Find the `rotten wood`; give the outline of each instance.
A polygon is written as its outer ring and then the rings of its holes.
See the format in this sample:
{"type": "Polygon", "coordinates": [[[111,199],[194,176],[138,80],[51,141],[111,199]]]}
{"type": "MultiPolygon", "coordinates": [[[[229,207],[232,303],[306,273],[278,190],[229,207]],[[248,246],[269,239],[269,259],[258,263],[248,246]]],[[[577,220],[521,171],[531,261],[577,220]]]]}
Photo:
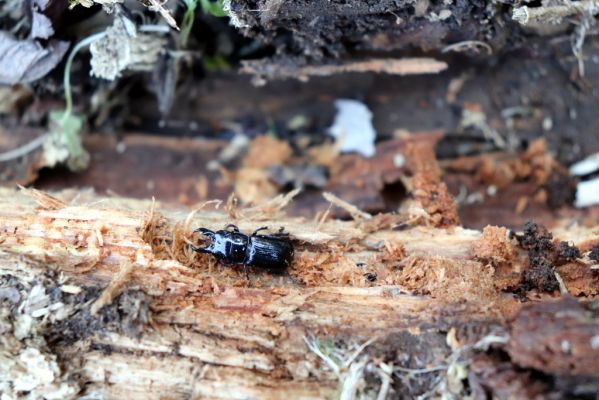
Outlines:
{"type": "MultiPolygon", "coordinates": [[[[412,396],[429,392],[462,394],[464,378],[454,378],[455,368],[471,368],[475,354],[486,354],[490,345],[508,355],[519,347],[521,323],[526,314],[518,297],[509,294],[503,278],[526,268],[526,254],[504,231],[482,233],[454,226],[446,229],[423,226],[410,226],[392,230],[401,219],[409,220],[409,214],[379,215],[354,221],[314,221],[287,217],[279,210],[290,200],[285,198],[261,207],[220,211],[207,204],[195,213],[165,204],[121,198],[99,198],[87,192],[65,192],[45,202],[43,193],[1,189],[0,194],[0,276],[22,282],[18,287],[3,279],[2,287],[17,290],[33,314],[36,342],[24,340],[12,326],[2,338],[4,361],[20,363],[23,355],[36,351],[47,360],[60,360],[60,371],[53,374],[52,388],[83,394],[99,393],[105,398],[282,398],[312,398],[335,397],[341,392],[412,396]],[[296,245],[296,258],[289,272],[281,276],[255,271],[248,282],[239,269],[224,267],[208,256],[191,252],[187,243],[200,240],[190,232],[198,225],[216,229],[232,221],[246,232],[258,226],[285,227],[296,245]],[[89,310],[104,288],[116,285],[127,284],[123,293],[92,316],[89,310]],[[32,295],[46,291],[60,301],[37,309],[32,295]],[[139,336],[110,322],[116,318],[124,326],[139,325],[139,336]],[[145,318],[135,305],[147,301],[152,318],[145,318]],[[117,277],[128,262],[132,267],[126,283],[117,277]],[[57,314],[63,307],[76,307],[77,312],[57,314]],[[380,371],[390,371],[391,375],[383,379],[380,371]],[[412,373],[427,368],[432,368],[430,373],[412,373]],[[27,284],[42,288],[26,290],[27,284]]],[[[581,354],[578,349],[594,350],[593,340],[599,333],[594,317],[587,317],[583,339],[592,342],[579,348],[577,328],[565,323],[555,324],[556,337],[571,342],[570,362],[585,361],[580,367],[554,368],[562,355],[551,352],[552,363],[537,363],[538,350],[523,351],[516,361],[519,366],[557,376],[565,374],[584,375],[596,380],[598,357],[581,354]]],[[[599,240],[594,229],[576,228],[554,233],[556,240],[569,240],[585,249],[599,240]]],[[[588,272],[585,295],[597,294],[598,277],[588,272]]],[[[486,385],[483,371],[475,376],[480,387],[486,385]]],[[[559,270],[567,287],[574,278],[559,270]]],[[[19,307],[2,306],[12,316],[19,307]]],[[[538,293],[539,300],[560,295],[538,293]]]]}

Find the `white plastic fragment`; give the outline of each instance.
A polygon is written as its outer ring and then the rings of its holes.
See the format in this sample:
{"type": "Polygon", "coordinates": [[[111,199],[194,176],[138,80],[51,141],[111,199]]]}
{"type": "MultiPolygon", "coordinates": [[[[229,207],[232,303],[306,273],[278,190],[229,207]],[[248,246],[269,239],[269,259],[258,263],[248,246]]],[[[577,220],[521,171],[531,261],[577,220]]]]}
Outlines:
{"type": "Polygon", "coordinates": [[[586,175],[594,172],[599,170],[599,153],[595,153],[582,160],[571,165],[570,170],[571,175],[578,176],[586,175]]]}
{"type": "Polygon", "coordinates": [[[366,157],[372,157],[375,153],[375,149],[374,142],[377,135],[372,123],[372,113],[365,104],[359,101],[347,99],[340,99],[335,101],[337,112],[333,125],[329,129],[328,133],[334,137],[339,145],[341,152],[356,152],[366,157]]]}
{"type": "Polygon", "coordinates": [[[599,177],[591,180],[579,182],[577,188],[575,206],[579,208],[586,207],[599,204],[599,177]]]}

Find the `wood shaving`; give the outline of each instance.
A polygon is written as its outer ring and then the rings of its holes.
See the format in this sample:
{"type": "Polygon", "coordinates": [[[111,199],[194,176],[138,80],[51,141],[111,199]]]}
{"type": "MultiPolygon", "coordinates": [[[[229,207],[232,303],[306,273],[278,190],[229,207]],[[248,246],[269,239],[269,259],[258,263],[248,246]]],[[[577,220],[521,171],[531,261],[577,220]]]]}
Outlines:
{"type": "Polygon", "coordinates": [[[324,192],[323,195],[324,198],[331,203],[343,209],[349,213],[355,221],[359,221],[371,219],[372,215],[361,210],[355,206],[343,200],[336,196],[332,193],[328,192],[324,192]]]}
{"type": "Polygon", "coordinates": [[[67,206],[64,202],[44,192],[31,188],[26,188],[20,185],[18,187],[26,194],[36,199],[37,202],[40,207],[46,210],[57,210],[63,208],[67,206]]]}
{"type": "Polygon", "coordinates": [[[108,286],[99,297],[92,305],[90,309],[90,314],[95,315],[103,307],[110,304],[122,291],[129,280],[131,272],[133,271],[133,262],[126,262],[121,265],[120,270],[114,277],[108,286]]]}

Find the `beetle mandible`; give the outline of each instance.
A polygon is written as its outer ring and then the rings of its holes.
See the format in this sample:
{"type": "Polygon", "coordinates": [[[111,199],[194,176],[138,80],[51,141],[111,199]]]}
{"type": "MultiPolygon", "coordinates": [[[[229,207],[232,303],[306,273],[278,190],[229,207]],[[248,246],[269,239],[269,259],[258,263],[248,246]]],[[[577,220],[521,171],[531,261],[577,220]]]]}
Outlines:
{"type": "Polygon", "coordinates": [[[210,239],[209,245],[201,248],[195,246],[191,247],[193,251],[211,254],[228,265],[239,264],[244,265],[244,274],[248,277],[248,267],[252,266],[261,269],[281,271],[288,267],[292,262],[294,250],[287,233],[283,233],[282,227],[277,234],[259,235],[258,232],[269,228],[265,227],[258,228],[249,236],[240,232],[237,226],[229,224],[222,230],[215,231],[205,228],[198,228],[193,232],[199,232],[210,239]]]}

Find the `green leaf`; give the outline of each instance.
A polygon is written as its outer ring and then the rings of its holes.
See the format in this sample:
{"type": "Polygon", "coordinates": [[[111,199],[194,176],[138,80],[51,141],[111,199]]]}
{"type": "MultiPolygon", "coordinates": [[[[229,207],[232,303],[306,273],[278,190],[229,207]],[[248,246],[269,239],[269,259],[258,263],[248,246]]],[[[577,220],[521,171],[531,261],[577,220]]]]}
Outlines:
{"type": "Polygon", "coordinates": [[[216,55],[211,57],[207,56],[202,59],[203,67],[208,71],[225,71],[231,69],[231,65],[229,63],[226,58],[221,55],[216,55]]]}
{"type": "Polygon", "coordinates": [[[83,124],[83,118],[64,111],[58,111],[56,110],[49,113],[49,126],[50,134],[48,139],[44,145],[44,156],[47,166],[51,167],[58,164],[66,164],[68,168],[74,171],[80,171],[86,169],[89,163],[89,155],[84,148],[82,144],[81,135],[83,124]]]}
{"type": "Polygon", "coordinates": [[[224,11],[223,6],[223,0],[217,0],[213,2],[209,0],[200,0],[200,4],[204,13],[212,15],[216,17],[225,17],[229,15],[224,11]]]}

